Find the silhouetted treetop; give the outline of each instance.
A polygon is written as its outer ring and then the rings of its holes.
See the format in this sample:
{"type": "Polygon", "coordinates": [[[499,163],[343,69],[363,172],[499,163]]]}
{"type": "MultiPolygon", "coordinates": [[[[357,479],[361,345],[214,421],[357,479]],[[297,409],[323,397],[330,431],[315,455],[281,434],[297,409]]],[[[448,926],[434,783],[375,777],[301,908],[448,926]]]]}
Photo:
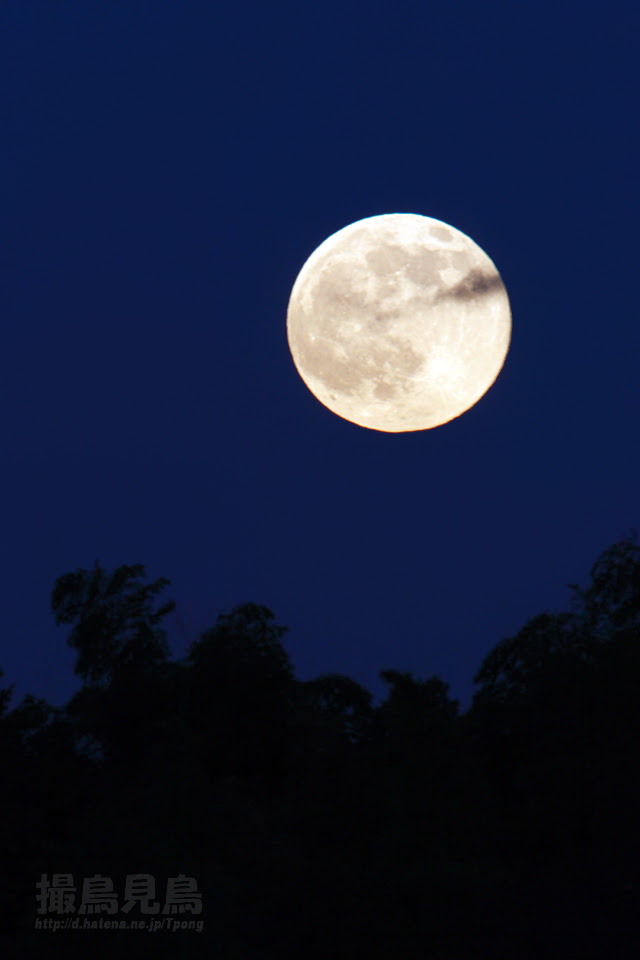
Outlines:
{"type": "Polygon", "coordinates": [[[385,669],[380,672],[380,676],[390,687],[389,692],[384,704],[386,710],[397,715],[412,715],[418,710],[426,717],[439,718],[449,722],[457,716],[459,702],[449,697],[449,685],[436,675],[424,679],[414,678],[410,672],[404,672],[393,669],[385,669]]]}
{"type": "Polygon", "coordinates": [[[603,647],[622,635],[637,634],[640,627],[640,551],[635,534],[618,542],[603,552],[591,569],[591,582],[584,590],[573,583],[569,585],[573,593],[570,612],[544,613],[533,618],[513,637],[500,640],[485,658],[473,681],[481,687],[474,697],[474,705],[487,700],[521,699],[537,692],[541,696],[548,696],[561,681],[580,676],[585,667],[595,667],[603,657],[603,647]]]}
{"type": "Polygon", "coordinates": [[[458,714],[458,701],[449,697],[449,685],[436,676],[420,679],[413,677],[411,673],[390,669],[380,671],[380,676],[390,687],[387,698],[377,707],[375,725],[377,735],[382,737],[394,756],[411,756],[420,761],[447,742],[458,714]]]}
{"type": "Polygon", "coordinates": [[[293,671],[290,659],[281,642],[281,638],[286,632],[286,627],[276,624],[273,612],[264,606],[253,603],[246,603],[236,606],[230,613],[219,615],[215,625],[201,634],[200,638],[192,643],[187,658],[196,668],[216,671],[227,680],[257,671],[262,679],[293,678],[293,671]]]}
{"type": "Polygon", "coordinates": [[[577,622],[597,639],[606,640],[617,632],[640,627],[640,546],[637,541],[637,533],[634,529],[630,536],[615,543],[603,551],[590,571],[591,582],[585,590],[574,584],[569,585],[573,592],[572,606],[577,622]]]}
{"type": "Polygon", "coordinates": [[[298,696],[300,715],[310,726],[318,728],[324,740],[327,735],[341,738],[348,742],[357,743],[365,739],[369,731],[374,714],[371,693],[357,682],[344,674],[328,673],[313,679],[299,683],[298,696]]]}
{"type": "Polygon", "coordinates": [[[109,682],[118,669],[134,664],[140,669],[153,668],[168,657],[168,649],[164,632],[157,625],[176,605],[172,600],[154,611],[152,607],[154,599],[171,582],[164,577],[145,585],[138,581],[146,576],[144,565],[138,564],[121,566],[109,576],[96,560],[93,571],[81,569],[58,578],[52,591],[51,604],[56,624],[75,624],[68,639],[68,645],[77,650],[75,673],[91,684],[104,684],[109,682]]]}
{"type": "Polygon", "coordinates": [[[498,642],[485,658],[480,669],[474,677],[474,683],[480,684],[483,696],[495,698],[519,697],[529,692],[532,684],[536,682],[554,666],[549,660],[574,654],[578,659],[581,654],[580,645],[572,628],[574,619],[568,613],[554,614],[542,613],[531,620],[513,637],[504,639],[498,642]]]}
{"type": "Polygon", "coordinates": [[[187,659],[189,683],[189,709],[192,722],[202,736],[208,768],[212,775],[250,777],[278,769],[285,759],[287,753],[285,736],[294,699],[295,679],[289,657],[280,642],[286,628],[277,624],[271,609],[254,603],[244,603],[219,616],[214,626],[206,631],[191,645],[187,659]]]}
{"type": "MultiPolygon", "coordinates": [[[[14,682],[7,687],[0,689],[0,719],[4,716],[8,708],[12,698],[15,685],[14,682]]],[[[4,672],[0,667],[0,679],[4,676],[4,672]]]]}

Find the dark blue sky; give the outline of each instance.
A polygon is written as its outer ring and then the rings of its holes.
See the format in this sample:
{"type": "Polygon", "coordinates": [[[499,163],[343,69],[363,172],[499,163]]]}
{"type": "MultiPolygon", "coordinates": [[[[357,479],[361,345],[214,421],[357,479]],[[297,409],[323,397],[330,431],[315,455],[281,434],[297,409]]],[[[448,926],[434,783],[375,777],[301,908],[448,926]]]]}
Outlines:
{"type": "Polygon", "coordinates": [[[269,606],[289,629],[285,645],[302,680],[326,671],[347,672],[380,696],[379,670],[388,667],[442,676],[465,705],[483,655],[539,612],[567,607],[570,581],[584,582],[599,552],[639,524],[638,232],[637,11],[630,2],[340,2],[34,1],[1,5],[0,58],[5,105],[2,170],[1,529],[2,598],[0,664],[20,695],[28,691],[61,704],[75,688],[66,628],[55,628],[49,604],[54,579],[75,568],[143,562],[150,577],[168,576],[181,614],[167,624],[177,654],[222,612],[247,599],[269,606]],[[359,218],[408,211],[444,220],[471,236],[498,265],[510,298],[514,321],[510,352],[497,382],[476,406],[456,420],[429,431],[390,435],[354,426],[328,411],[309,392],[295,370],[286,339],[286,308],[293,283],[306,258],[328,235],[359,218]]]}

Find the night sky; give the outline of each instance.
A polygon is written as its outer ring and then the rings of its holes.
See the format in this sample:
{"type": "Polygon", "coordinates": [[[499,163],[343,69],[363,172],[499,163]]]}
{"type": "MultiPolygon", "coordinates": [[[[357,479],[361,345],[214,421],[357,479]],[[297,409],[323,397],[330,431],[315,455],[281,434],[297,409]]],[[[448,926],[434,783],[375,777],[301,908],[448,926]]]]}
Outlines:
{"type": "Polygon", "coordinates": [[[585,584],[598,553],[639,525],[638,243],[637,9],[628,2],[309,2],[28,1],[1,4],[2,145],[1,545],[2,591],[0,665],[17,689],[62,704],[77,686],[66,627],[55,627],[49,599],[56,577],[78,568],[144,563],[149,578],[168,577],[178,610],[165,621],[176,656],[223,612],[246,600],[266,605],[289,630],[284,641],[300,680],[331,671],[347,673],[381,697],[383,667],[441,676],[466,707],[482,657],[538,613],[568,608],[570,581],[585,584]],[[513,325],[510,351],[496,383],[469,412],[436,429],[395,435],[358,427],[329,412],[311,394],[294,368],[286,337],[286,310],[292,286],[307,256],[329,235],[360,218],[407,211],[443,220],[469,235],[495,261],[510,297],[513,325]]]}

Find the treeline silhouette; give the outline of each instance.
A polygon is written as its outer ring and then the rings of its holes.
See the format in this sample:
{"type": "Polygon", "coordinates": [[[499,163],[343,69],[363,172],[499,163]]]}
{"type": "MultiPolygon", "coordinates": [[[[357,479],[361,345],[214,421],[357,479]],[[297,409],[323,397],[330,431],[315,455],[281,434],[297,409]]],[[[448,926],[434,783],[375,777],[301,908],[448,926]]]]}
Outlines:
{"type": "Polygon", "coordinates": [[[382,672],[388,694],[377,707],[369,691],[346,675],[330,674],[299,682],[281,640],[285,631],[268,608],[252,603],[239,605],[193,642],[186,657],[172,660],[162,623],[175,604],[158,600],[170,581],[147,582],[143,565],[78,570],[57,579],[50,600],[56,624],[67,625],[81,687],[62,709],[30,695],[11,708],[12,686],[0,691],[0,758],[2,773],[0,908],[0,957],[215,957],[224,960],[305,960],[339,958],[397,960],[586,960],[638,956],[640,907],[640,550],[635,533],[601,553],[585,589],[573,584],[569,611],[541,614],[489,652],[475,677],[476,694],[464,713],[437,676],[422,679],[391,669],[382,672]],[[36,930],[36,919],[78,917],[84,878],[109,877],[119,898],[117,913],[84,911],[85,918],[203,920],[203,929],[159,932],[36,930]],[[201,896],[202,912],[142,914],[139,904],[121,912],[127,875],[154,876],[154,900],[163,905],[167,878],[193,878],[201,896]],[[75,910],[39,913],[36,885],[42,878],[73,876],[75,910]]]}

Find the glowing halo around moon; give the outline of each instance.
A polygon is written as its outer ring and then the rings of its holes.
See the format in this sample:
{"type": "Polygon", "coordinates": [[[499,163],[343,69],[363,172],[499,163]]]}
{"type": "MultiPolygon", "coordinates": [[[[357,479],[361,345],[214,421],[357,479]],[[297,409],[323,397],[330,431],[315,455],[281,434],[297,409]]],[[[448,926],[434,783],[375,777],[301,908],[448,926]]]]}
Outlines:
{"type": "Polygon", "coordinates": [[[495,265],[479,246],[462,232],[438,220],[415,214],[386,214],[359,220],[334,233],[311,254],[299,273],[290,296],[287,317],[288,342],[296,368],[312,393],[335,414],[363,427],[387,432],[415,431],[431,428],[453,420],[474,405],[493,384],[503,365],[509,347],[511,332],[511,313],[507,293],[495,265]]]}

